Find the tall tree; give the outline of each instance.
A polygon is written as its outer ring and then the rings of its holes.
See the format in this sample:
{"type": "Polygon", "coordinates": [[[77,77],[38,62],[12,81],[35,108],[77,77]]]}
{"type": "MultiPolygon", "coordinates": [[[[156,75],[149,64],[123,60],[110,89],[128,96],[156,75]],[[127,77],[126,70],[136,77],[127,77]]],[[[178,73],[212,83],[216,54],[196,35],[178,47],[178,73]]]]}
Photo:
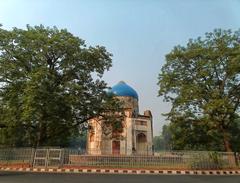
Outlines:
{"type": "MultiPolygon", "coordinates": [[[[239,112],[240,94],[240,31],[233,32],[230,30],[215,29],[212,33],[206,33],[204,39],[200,38],[200,37],[195,40],[190,39],[186,46],[176,46],[170,53],[166,55],[166,63],[163,67],[159,76],[159,95],[164,96],[165,100],[172,103],[172,109],[167,115],[171,122],[176,124],[174,125],[183,130],[187,124],[190,131],[196,130],[194,135],[199,135],[201,129],[205,129],[200,140],[204,138],[208,141],[216,141],[216,134],[221,140],[220,147],[223,143],[225,151],[232,151],[232,147],[231,140],[232,136],[231,131],[231,126],[236,118],[236,114],[239,112]]],[[[190,133],[183,133],[181,138],[185,138],[190,133]]],[[[205,139],[201,142],[204,143],[205,139]]]]}
{"type": "MultiPolygon", "coordinates": [[[[109,111],[120,111],[119,103],[111,97],[107,95],[106,91],[107,85],[102,79],[103,73],[111,67],[111,54],[107,52],[103,46],[87,47],[83,40],[73,35],[65,29],[60,30],[55,27],[51,28],[40,25],[35,27],[27,26],[26,30],[15,28],[11,30],[7,30],[0,28],[0,117],[0,122],[4,127],[1,139],[6,144],[15,146],[26,145],[34,146],[47,145],[67,145],[68,141],[72,135],[77,135],[79,125],[100,114],[109,116],[109,111]]],[[[115,126],[120,122],[114,118],[111,122],[115,126]]]]}

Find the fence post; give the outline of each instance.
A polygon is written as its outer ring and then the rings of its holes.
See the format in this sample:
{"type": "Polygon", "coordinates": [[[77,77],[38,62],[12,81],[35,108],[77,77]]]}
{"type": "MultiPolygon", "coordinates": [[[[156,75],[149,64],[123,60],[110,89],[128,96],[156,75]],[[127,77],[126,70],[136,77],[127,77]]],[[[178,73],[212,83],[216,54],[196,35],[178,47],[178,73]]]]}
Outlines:
{"type": "Polygon", "coordinates": [[[234,152],[234,155],[236,166],[239,167],[239,153],[238,152],[234,152]]]}
{"type": "Polygon", "coordinates": [[[35,152],[36,152],[35,148],[32,148],[31,151],[30,161],[30,165],[32,168],[34,164],[35,152]]]}
{"type": "Polygon", "coordinates": [[[58,166],[63,167],[64,163],[65,153],[65,148],[61,148],[61,154],[60,161],[60,165],[58,166]]]}

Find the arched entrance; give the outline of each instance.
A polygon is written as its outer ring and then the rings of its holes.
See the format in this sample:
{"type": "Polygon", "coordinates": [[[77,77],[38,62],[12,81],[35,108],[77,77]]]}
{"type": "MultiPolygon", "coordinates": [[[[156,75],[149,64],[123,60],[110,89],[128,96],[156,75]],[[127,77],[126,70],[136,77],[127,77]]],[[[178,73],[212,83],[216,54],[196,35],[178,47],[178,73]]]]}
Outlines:
{"type": "Polygon", "coordinates": [[[112,140],[112,154],[115,155],[119,155],[120,153],[120,141],[118,141],[114,140],[113,142],[112,140]]]}
{"type": "Polygon", "coordinates": [[[136,144],[137,142],[136,146],[137,144],[137,150],[136,148],[137,154],[139,154],[146,155],[147,153],[147,139],[145,134],[144,133],[140,133],[137,135],[136,144]]]}

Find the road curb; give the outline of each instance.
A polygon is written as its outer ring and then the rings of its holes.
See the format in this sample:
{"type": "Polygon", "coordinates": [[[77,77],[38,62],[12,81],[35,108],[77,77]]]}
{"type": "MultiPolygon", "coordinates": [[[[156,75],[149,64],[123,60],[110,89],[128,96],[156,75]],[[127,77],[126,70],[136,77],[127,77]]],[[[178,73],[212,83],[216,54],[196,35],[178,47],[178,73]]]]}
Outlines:
{"type": "Polygon", "coordinates": [[[240,170],[144,170],[124,169],[88,169],[82,168],[84,169],[78,168],[30,168],[10,167],[0,167],[1,172],[2,171],[8,171],[29,172],[43,172],[48,173],[46,172],[53,173],[93,173],[114,174],[145,174],[164,175],[240,175],[240,170]]]}

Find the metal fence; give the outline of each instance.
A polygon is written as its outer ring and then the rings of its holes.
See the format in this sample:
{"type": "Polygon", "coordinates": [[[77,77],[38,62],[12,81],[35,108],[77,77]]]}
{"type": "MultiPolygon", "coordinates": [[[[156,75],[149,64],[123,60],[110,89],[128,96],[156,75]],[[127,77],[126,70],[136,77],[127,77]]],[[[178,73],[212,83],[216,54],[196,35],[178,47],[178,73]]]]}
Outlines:
{"type": "Polygon", "coordinates": [[[238,160],[236,154],[232,153],[224,152],[218,152],[198,151],[200,152],[192,151],[182,151],[160,152],[156,153],[153,155],[101,155],[79,155],[79,152],[69,150],[67,158],[64,162],[65,165],[79,166],[88,167],[96,167],[101,168],[99,167],[118,168],[138,168],[161,169],[221,169],[233,169],[238,167],[238,160]]]}
{"type": "Polygon", "coordinates": [[[30,148],[10,148],[6,149],[0,149],[0,166],[19,165],[32,167],[89,167],[100,168],[104,167],[111,168],[123,168],[156,169],[191,169],[195,170],[206,169],[234,169],[239,168],[238,163],[240,159],[238,153],[221,152],[199,151],[181,151],[159,152],[155,152],[154,155],[138,155],[140,154],[132,155],[89,155],[86,151],[82,150],[74,149],[52,148],[40,148],[36,149],[30,148]]]}
{"type": "Polygon", "coordinates": [[[1,148],[0,151],[0,165],[9,165],[13,164],[25,165],[31,166],[33,162],[34,158],[35,149],[33,148],[1,148]]]}

